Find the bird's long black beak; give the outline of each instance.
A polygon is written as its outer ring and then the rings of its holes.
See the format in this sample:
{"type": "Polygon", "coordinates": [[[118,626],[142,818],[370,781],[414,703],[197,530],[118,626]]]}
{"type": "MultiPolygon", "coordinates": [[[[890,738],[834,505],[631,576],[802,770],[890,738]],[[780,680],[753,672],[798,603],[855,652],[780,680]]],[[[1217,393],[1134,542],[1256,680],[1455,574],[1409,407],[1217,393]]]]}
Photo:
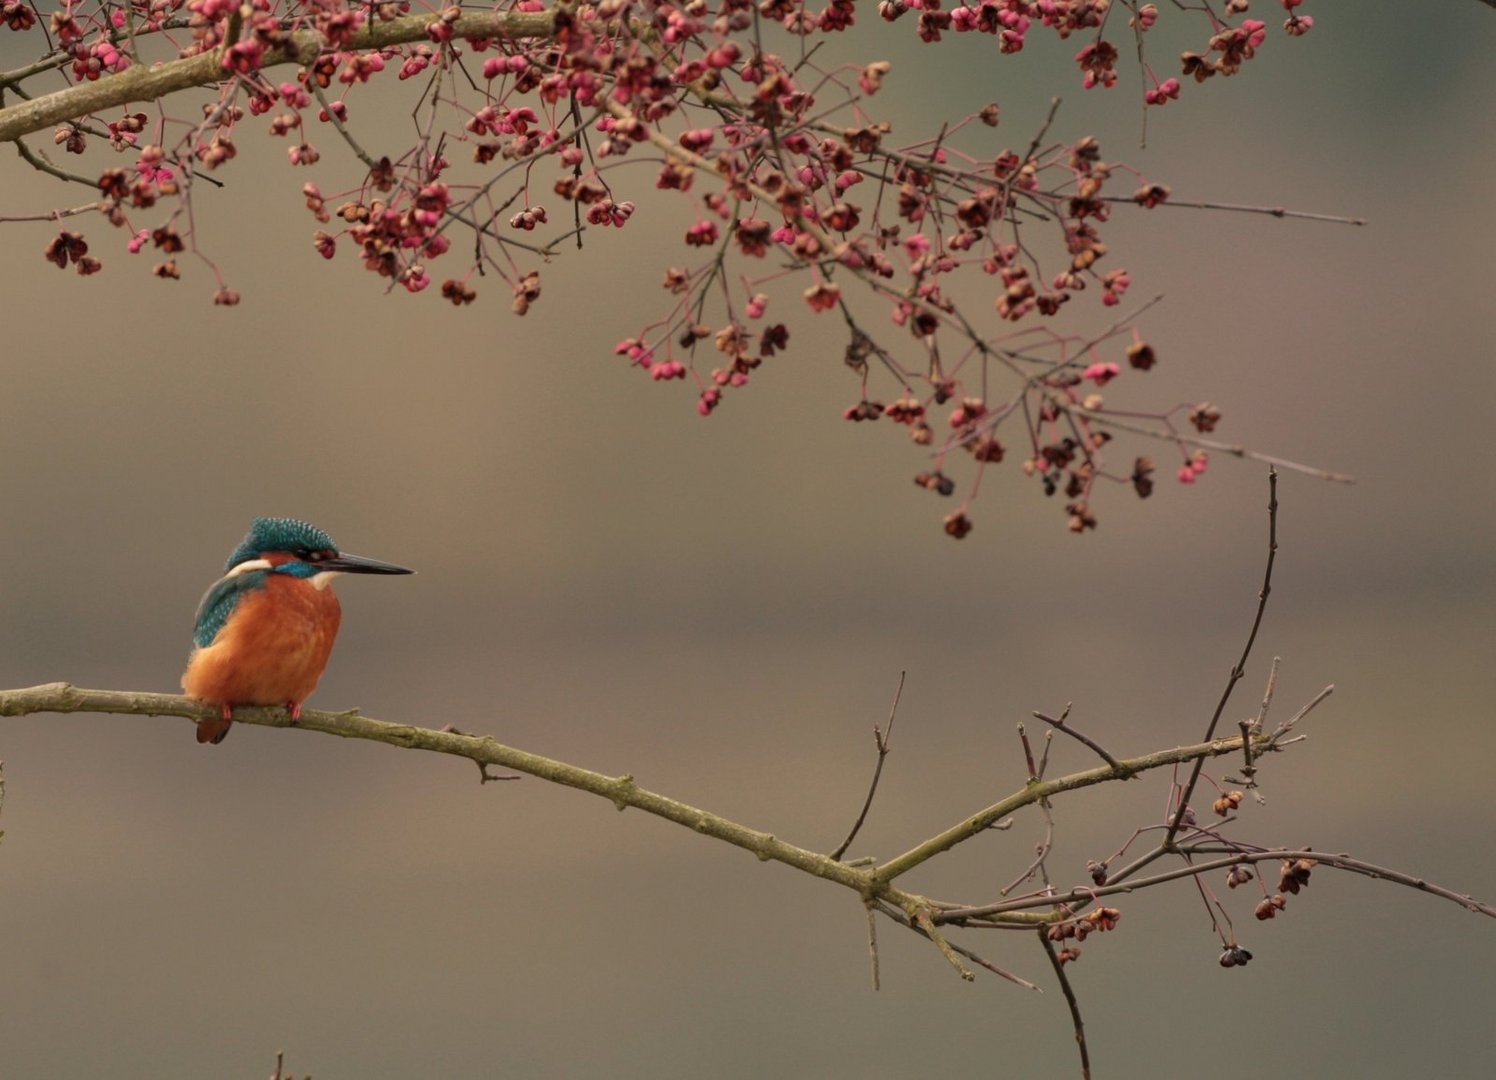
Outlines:
{"type": "Polygon", "coordinates": [[[399,575],[414,574],[414,570],[395,564],[345,553],[339,553],[332,557],[321,560],[315,564],[321,570],[364,574],[399,575]]]}

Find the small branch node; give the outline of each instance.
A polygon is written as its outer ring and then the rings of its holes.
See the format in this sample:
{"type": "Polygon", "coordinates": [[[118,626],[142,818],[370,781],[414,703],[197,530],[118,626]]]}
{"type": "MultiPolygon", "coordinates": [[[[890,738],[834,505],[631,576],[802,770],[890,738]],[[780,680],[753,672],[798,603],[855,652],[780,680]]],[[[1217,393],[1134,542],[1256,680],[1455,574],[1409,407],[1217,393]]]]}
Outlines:
{"type": "Polygon", "coordinates": [[[935,926],[927,909],[921,907],[913,909],[912,916],[925,936],[934,943],[948,962],[960,975],[963,980],[970,982],[975,980],[975,974],[964,965],[956,951],[935,926]]]}
{"type": "Polygon", "coordinates": [[[485,763],[480,761],[476,762],[480,771],[480,786],[492,782],[518,780],[522,778],[519,775],[509,774],[496,774],[488,772],[489,766],[485,763]]]}

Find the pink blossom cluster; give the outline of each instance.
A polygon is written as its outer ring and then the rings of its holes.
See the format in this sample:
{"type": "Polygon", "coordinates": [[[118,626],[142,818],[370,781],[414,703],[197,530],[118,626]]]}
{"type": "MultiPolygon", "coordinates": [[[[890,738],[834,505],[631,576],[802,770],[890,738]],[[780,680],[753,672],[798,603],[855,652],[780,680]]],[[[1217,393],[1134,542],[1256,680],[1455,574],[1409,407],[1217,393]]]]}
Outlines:
{"type": "MultiPolygon", "coordinates": [[[[116,4],[85,0],[55,11],[49,25],[75,81],[102,81],[133,64],[139,43],[182,58],[211,52],[224,76],[199,113],[82,116],[57,128],[56,143],[77,154],[103,126],[113,147],[135,153],[132,164],[101,170],[99,212],[128,233],[127,250],[160,249],[157,277],[180,278],[176,252],[197,253],[188,212],[194,182],[237,158],[247,121],[285,140],[291,165],[327,171],[326,143],[346,143],[336,195],[305,183],[305,205],[318,224],[311,246],[324,259],[351,250],[369,271],[413,294],[441,279],[440,296],[459,308],[479,299],[480,275],[507,285],[513,312],[523,315],[541,300],[540,265],[576,236],[589,248],[644,214],[635,189],[647,183],[690,204],[679,228],[683,264],[664,271],[667,310],[617,349],[658,383],[692,382],[698,411],[708,416],[789,345],[788,325],[764,323],[772,303],[847,325],[846,365],[860,380],[858,400],[844,415],[860,423],[886,418],[938,461],[919,486],[951,496],[948,457],[969,456],[975,465],[967,495],[945,525],[953,537],[970,532],[969,505],[984,469],[1016,455],[1049,494],[1064,493],[1072,529],[1095,528],[1090,494],[1098,480],[1117,479],[1148,495],[1153,464],[1107,465],[1107,406],[1100,393],[1127,371],[1146,372],[1157,358],[1138,338],[1121,354],[1107,349],[1128,320],[1097,340],[1050,326],[1078,298],[1121,307],[1132,281],[1101,235],[1116,206],[1150,209],[1167,203],[1169,189],[1104,156],[1095,141],[997,137],[1002,114],[993,103],[928,137],[898,145],[868,109],[897,75],[888,60],[825,64],[760,33],[765,20],[799,37],[853,30],[858,9],[848,0],[810,7],[793,0],[590,0],[559,7],[523,0],[502,10],[544,16],[530,36],[506,35],[496,14],[462,7],[328,0],[135,0],[130,21],[116,4]],[[371,154],[352,125],[364,87],[391,69],[417,93],[409,146],[371,154]],[[1033,215],[1057,223],[1049,252],[1018,227],[1033,215]],[[979,282],[991,300],[985,313],[957,304],[961,281],[979,282]],[[891,379],[893,401],[884,407],[869,381],[891,379]],[[1024,425],[1007,443],[999,441],[999,427],[1024,425]],[[443,280],[437,260],[463,261],[443,280]],[[937,435],[930,416],[949,420],[937,435]]],[[[890,22],[912,12],[918,37],[934,43],[946,32],[992,34],[1001,52],[1019,52],[1034,28],[1086,41],[1074,55],[1086,88],[1120,85],[1132,54],[1163,16],[1155,3],[1129,4],[1126,31],[1106,0],[882,0],[878,14],[890,22]]],[[[1156,78],[1145,62],[1143,101],[1157,106],[1179,98],[1183,78],[1233,74],[1266,43],[1267,26],[1228,6],[1225,16],[1184,8],[1209,26],[1205,48],[1182,56],[1179,77],[1156,78]]],[[[36,13],[18,0],[2,0],[0,18],[13,32],[33,29],[36,13]]],[[[46,251],[57,265],[99,265],[65,238],[46,251]]],[[[1313,25],[1297,0],[1282,0],[1290,36],[1313,25]]],[[[1177,444],[1192,482],[1204,463],[1181,434],[1177,444]]],[[[1196,408],[1189,420],[1203,433],[1215,420],[1196,408]]],[[[220,277],[215,302],[238,300],[220,277]]],[[[1161,431],[1172,432],[1168,411],[1155,414],[1161,431]]]]}

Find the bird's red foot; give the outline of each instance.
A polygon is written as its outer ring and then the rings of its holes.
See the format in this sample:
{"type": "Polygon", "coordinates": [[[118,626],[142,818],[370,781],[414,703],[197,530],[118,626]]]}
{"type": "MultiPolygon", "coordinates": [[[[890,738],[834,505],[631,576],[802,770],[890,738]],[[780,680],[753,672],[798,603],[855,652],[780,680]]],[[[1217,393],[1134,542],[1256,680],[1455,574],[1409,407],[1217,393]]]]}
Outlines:
{"type": "Polygon", "coordinates": [[[232,706],[224,703],[221,707],[222,718],[197,721],[196,740],[199,744],[210,743],[215,745],[222,742],[228,733],[232,723],[232,706]]]}
{"type": "Polygon", "coordinates": [[[296,723],[300,721],[302,710],[302,705],[298,702],[287,702],[286,707],[290,715],[292,723],[296,723]]]}

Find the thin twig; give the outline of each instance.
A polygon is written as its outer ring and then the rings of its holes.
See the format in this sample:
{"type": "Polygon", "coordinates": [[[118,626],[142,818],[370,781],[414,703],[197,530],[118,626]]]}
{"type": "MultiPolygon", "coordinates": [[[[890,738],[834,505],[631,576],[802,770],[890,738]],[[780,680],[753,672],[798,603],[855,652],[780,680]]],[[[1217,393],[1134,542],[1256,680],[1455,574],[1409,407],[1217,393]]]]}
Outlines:
{"type": "Polygon", "coordinates": [[[44,153],[32,151],[22,139],[16,139],[15,146],[19,156],[35,169],[67,182],[79,183],[86,187],[97,189],[97,178],[90,178],[62,169],[51,162],[44,153]]]}
{"type": "Polygon", "coordinates": [[[1413,875],[1366,862],[1342,853],[1324,853],[1309,849],[1264,849],[1242,850],[1219,844],[1191,844],[1179,850],[1186,854],[1215,854],[1226,852],[1221,858],[1183,866],[1133,881],[1097,887],[1086,885],[1053,895],[1026,897],[969,908],[956,907],[943,909],[934,916],[937,923],[960,923],[966,919],[987,917],[1064,903],[1085,902],[1107,896],[1130,893],[1172,881],[1235,866],[1275,860],[1312,859],[1324,865],[1371,878],[1393,882],[1448,900],[1472,912],[1496,918],[1496,907],[1413,875]]]}
{"type": "MultiPolygon", "coordinates": [[[[1031,982],[988,961],[972,951],[959,945],[947,942],[948,947],[954,952],[1004,979],[1022,987],[1042,993],[1042,989],[1031,982]]],[[[931,940],[928,934],[904,912],[879,900],[876,904],[878,911],[897,923],[931,940]]]]}
{"type": "Polygon", "coordinates": [[[1128,864],[1114,874],[1108,874],[1108,883],[1119,883],[1124,881],[1168,852],[1161,846],[1157,846],[1135,859],[1132,863],[1128,864]]]}
{"type": "Polygon", "coordinates": [[[1281,663],[1281,657],[1274,656],[1271,663],[1269,675],[1259,713],[1253,726],[1254,730],[1261,732],[1275,692],[1279,668],[1281,663]]]}
{"type": "MultiPolygon", "coordinates": [[[[1243,676],[1265,613],[1266,605],[1271,592],[1272,574],[1278,549],[1277,536],[1278,501],[1277,496],[1277,470],[1269,467],[1268,550],[1263,580],[1253,621],[1240,657],[1231,671],[1205,735],[1207,741],[1213,737],[1221,717],[1237,683],[1243,676]]],[[[1165,848],[1171,847],[1189,809],[1189,801],[1203,769],[1203,759],[1195,761],[1188,780],[1180,793],[1177,806],[1161,846],[1165,848]]]]}
{"type": "Polygon", "coordinates": [[[1047,765],[1050,752],[1053,742],[1053,731],[1045,731],[1045,742],[1038,769],[1037,778],[1041,780],[1045,777],[1047,770],[1047,765]]]}
{"type": "Polygon", "coordinates": [[[1242,719],[1238,725],[1244,740],[1242,773],[1246,784],[1251,790],[1259,803],[1264,801],[1257,787],[1255,779],[1256,769],[1250,735],[1263,729],[1276,687],[1281,658],[1275,655],[1272,661],[1262,702],[1256,719],[1242,719]]]}
{"type": "Polygon", "coordinates": [[[54,210],[36,214],[26,215],[0,215],[0,222],[23,222],[52,221],[98,211],[99,205],[96,201],[84,205],[67,209],[54,210]]]}
{"type": "Polygon", "coordinates": [[[1118,419],[1103,409],[1092,410],[1079,405],[1067,405],[1067,411],[1077,416],[1096,421],[1116,430],[1164,441],[1207,449],[1242,459],[1257,461],[1274,467],[1297,472],[1332,482],[1354,485],[1357,481],[1354,476],[1330,471],[1251,450],[1245,447],[1173,431],[1161,431],[1118,419]]]}
{"type": "Polygon", "coordinates": [[[975,979],[974,973],[962,963],[958,953],[947,940],[936,928],[927,909],[919,906],[914,908],[912,916],[922,933],[933,942],[948,962],[960,975],[962,979],[969,982],[975,979]]]}
{"type": "Polygon", "coordinates": [[[308,79],[307,83],[321,106],[329,121],[347,145],[370,172],[378,171],[379,165],[354,137],[341,120],[316,79],[308,79]]]}
{"type": "Polygon", "coordinates": [[[1243,761],[1242,773],[1247,785],[1253,789],[1259,801],[1263,801],[1260,793],[1256,792],[1255,776],[1256,768],[1254,764],[1253,749],[1251,745],[1251,736],[1253,729],[1253,721],[1246,719],[1239,721],[1239,727],[1243,740],[1243,761]]]}
{"type": "Polygon", "coordinates": [[[850,832],[844,841],[830,856],[833,860],[840,860],[852,843],[865,821],[876,792],[885,760],[889,752],[889,743],[898,705],[901,698],[907,672],[902,671],[885,730],[880,730],[875,724],[874,733],[877,756],[874,772],[866,798],[850,832]]]}
{"type": "MultiPolygon", "coordinates": [[[[1029,805],[1064,792],[1118,779],[1118,771],[1108,765],[1033,783],[982,810],[968,816],[946,830],[878,867],[874,877],[880,882],[892,881],[932,858],[985,831],[994,823],[1029,805]]],[[[1233,736],[1187,747],[1181,747],[1133,758],[1118,759],[1123,772],[1130,773],[1206,758],[1239,753],[1241,737],[1233,736]]],[[[3,695],[0,695],[0,711],[3,711],[3,695]]]]}
{"type": "Polygon", "coordinates": [[[1001,200],[998,205],[1003,208],[1008,207],[1012,181],[1024,166],[1036,160],[1035,155],[1053,123],[1062,102],[1062,98],[1056,97],[1051,100],[1047,115],[1035,135],[1023,159],[1004,183],[1001,200]]]}
{"type": "Polygon", "coordinates": [[[1107,751],[1091,738],[1070,726],[1066,723],[1072,704],[1068,702],[1060,718],[1054,718],[1035,710],[1032,715],[1048,725],[1073,737],[1094,751],[1111,767],[1125,778],[1127,774],[1123,766],[1107,751]]]}
{"type": "MultiPolygon", "coordinates": [[[[1262,214],[1281,219],[1289,218],[1355,226],[1364,226],[1368,224],[1366,219],[1337,215],[1294,210],[1286,208],[1200,201],[1179,201],[1169,198],[1157,203],[1156,207],[1173,207],[1262,214]]],[[[1103,195],[1097,197],[1100,201],[1122,204],[1136,204],[1136,199],[1130,196],[1115,196],[1103,195]]],[[[1495,6],[1496,0],[1482,0],[1495,6]]]]}
{"type": "Polygon", "coordinates": [[[1036,848],[1035,857],[1022,873],[999,891],[999,895],[1005,897],[1019,885],[1031,879],[1034,874],[1044,868],[1045,861],[1053,845],[1055,822],[1049,801],[1045,799],[1038,804],[1046,824],[1045,835],[1036,848]]]}
{"type": "Polygon", "coordinates": [[[1017,725],[1017,730],[1024,754],[1030,780],[1037,781],[1040,777],[1026,731],[1025,725],[1020,721],[1017,725]]]}
{"type": "Polygon", "coordinates": [[[1084,1032],[1084,1024],[1076,996],[1064,970],[1064,966],[1047,936],[1046,929],[1041,927],[1038,931],[1038,937],[1048,957],[1059,982],[1070,1012],[1076,1041],[1080,1055],[1083,1080],[1090,1080],[1091,1072],[1088,1048],[1084,1032]]]}
{"type": "MultiPolygon", "coordinates": [[[[1223,946],[1229,948],[1237,946],[1233,922],[1215,894],[1202,879],[1201,874],[1191,874],[1191,879],[1205,908],[1213,930],[1221,940],[1223,946]],[[1222,931],[1222,921],[1226,929],[1222,931]],[[1220,920],[1216,919],[1219,912],[1220,920]]],[[[1184,853],[1185,862],[1192,868],[1188,853],[1184,853]]]]}
{"type": "Polygon", "coordinates": [[[1268,739],[1268,749],[1275,748],[1285,744],[1282,740],[1282,736],[1289,732],[1294,726],[1319,704],[1334,692],[1335,688],[1334,684],[1329,684],[1318,693],[1296,713],[1286,721],[1275,729],[1268,739]]]}
{"type": "MultiPolygon", "coordinates": [[[[1389,881],[1448,900],[1472,912],[1496,918],[1496,906],[1479,901],[1470,895],[1459,893],[1416,876],[1337,853],[1326,854],[1309,849],[1292,850],[1282,849],[1267,849],[1253,852],[1238,852],[1207,864],[1198,864],[1190,869],[1216,869],[1226,866],[1264,861],[1305,859],[1370,878],[1389,881]]],[[[1189,852],[1214,853],[1232,849],[1219,845],[1191,845],[1189,852]]],[[[1136,888],[1155,883],[1149,878],[1133,883],[1136,888]]]]}

